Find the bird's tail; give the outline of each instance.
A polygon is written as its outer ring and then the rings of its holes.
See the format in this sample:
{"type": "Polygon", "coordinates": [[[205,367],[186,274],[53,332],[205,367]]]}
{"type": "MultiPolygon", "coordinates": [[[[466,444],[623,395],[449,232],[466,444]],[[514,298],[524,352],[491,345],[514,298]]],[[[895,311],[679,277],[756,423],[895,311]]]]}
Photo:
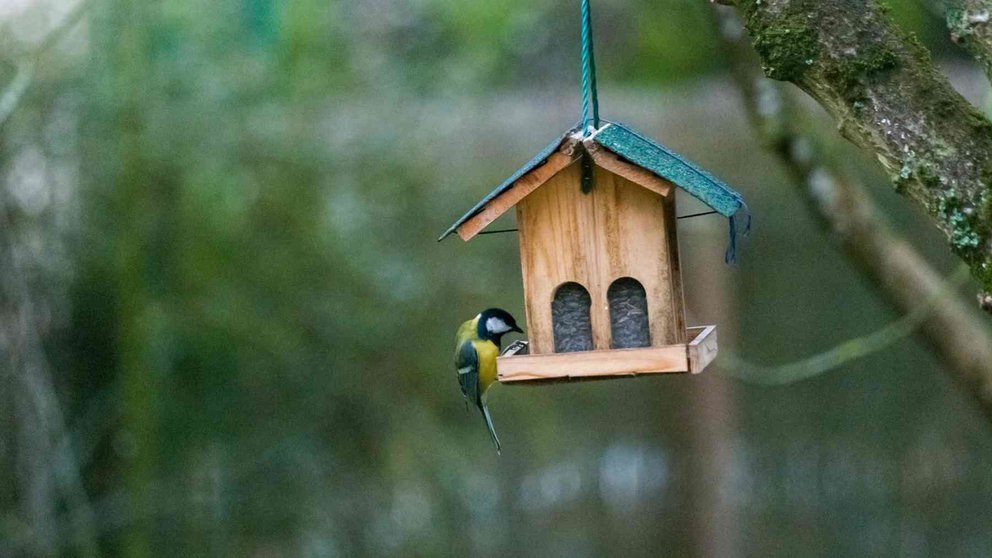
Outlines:
{"type": "Polygon", "coordinates": [[[479,408],[483,416],[495,447],[498,455],[501,453],[501,445],[498,438],[488,409],[485,403],[480,402],[479,408]]]}

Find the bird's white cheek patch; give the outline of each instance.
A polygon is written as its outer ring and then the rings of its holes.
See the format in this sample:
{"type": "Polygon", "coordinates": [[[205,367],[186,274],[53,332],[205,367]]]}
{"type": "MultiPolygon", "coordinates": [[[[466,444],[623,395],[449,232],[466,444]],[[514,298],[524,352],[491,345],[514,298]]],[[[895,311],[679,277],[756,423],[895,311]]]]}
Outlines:
{"type": "Polygon", "coordinates": [[[511,330],[511,329],[504,321],[496,317],[492,317],[487,320],[486,325],[487,330],[491,332],[496,334],[505,333],[511,330]]]}

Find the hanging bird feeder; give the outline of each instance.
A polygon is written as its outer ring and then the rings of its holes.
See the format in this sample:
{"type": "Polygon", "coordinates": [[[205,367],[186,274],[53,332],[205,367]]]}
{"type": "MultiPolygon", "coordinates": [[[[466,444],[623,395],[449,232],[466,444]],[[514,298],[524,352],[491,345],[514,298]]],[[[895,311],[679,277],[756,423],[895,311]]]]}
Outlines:
{"type": "Polygon", "coordinates": [[[558,138],[486,196],[440,236],[440,241],[454,233],[467,242],[512,208],[516,210],[528,336],[526,351],[497,358],[498,381],[504,382],[605,378],[657,373],[700,373],[717,355],[716,326],[686,327],[676,223],[676,195],[681,189],[729,220],[730,240],[726,260],[733,261],[738,229],[749,227],[749,216],[741,195],[674,152],[620,124],[599,120],[587,0],[583,0],[583,122],[558,138]]]}

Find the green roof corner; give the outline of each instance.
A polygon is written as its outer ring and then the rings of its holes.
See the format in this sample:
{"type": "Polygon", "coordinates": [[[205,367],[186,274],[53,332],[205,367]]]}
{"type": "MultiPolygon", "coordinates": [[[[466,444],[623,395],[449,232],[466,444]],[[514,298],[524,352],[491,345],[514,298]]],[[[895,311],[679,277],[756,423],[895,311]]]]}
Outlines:
{"type": "Polygon", "coordinates": [[[590,139],[617,155],[630,162],[672,182],[722,215],[729,218],[745,205],[742,196],[720,181],[669,149],[639,134],[620,124],[608,123],[593,134],[590,139]]]}

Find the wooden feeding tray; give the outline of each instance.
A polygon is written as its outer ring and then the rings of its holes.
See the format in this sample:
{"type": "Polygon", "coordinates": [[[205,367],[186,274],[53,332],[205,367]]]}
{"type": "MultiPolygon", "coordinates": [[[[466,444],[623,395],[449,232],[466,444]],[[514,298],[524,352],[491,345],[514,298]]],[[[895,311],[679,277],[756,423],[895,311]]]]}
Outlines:
{"type": "Polygon", "coordinates": [[[717,340],[716,325],[686,328],[688,343],[654,347],[585,351],[547,354],[502,356],[497,359],[498,380],[502,383],[510,383],[534,381],[560,381],[576,379],[601,379],[663,373],[699,373],[717,356],[717,340]]]}

